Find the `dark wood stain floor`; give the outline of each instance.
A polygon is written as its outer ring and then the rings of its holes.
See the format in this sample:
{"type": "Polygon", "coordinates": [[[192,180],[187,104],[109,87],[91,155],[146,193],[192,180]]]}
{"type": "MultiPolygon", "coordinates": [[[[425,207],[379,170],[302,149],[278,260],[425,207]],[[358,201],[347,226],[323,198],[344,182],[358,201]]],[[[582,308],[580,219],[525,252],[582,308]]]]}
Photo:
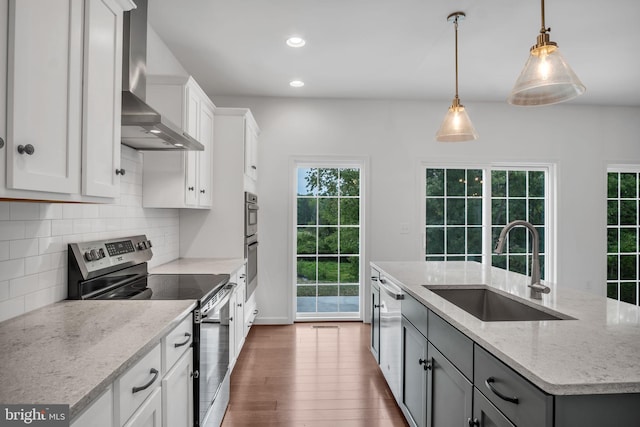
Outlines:
{"type": "Polygon", "coordinates": [[[313,427],[323,426],[338,427],[403,427],[407,424],[388,387],[381,372],[369,350],[370,326],[359,322],[343,322],[339,323],[297,323],[293,325],[264,326],[253,325],[232,374],[230,403],[223,421],[222,427],[270,426],[313,427]]]}

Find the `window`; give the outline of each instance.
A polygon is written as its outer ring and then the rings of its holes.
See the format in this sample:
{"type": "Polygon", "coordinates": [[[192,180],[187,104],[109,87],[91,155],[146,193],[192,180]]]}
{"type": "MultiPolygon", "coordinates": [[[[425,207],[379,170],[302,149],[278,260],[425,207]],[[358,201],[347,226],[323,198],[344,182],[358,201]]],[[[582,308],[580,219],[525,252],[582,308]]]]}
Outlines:
{"type": "Polygon", "coordinates": [[[296,248],[295,252],[296,274],[296,310],[298,318],[311,317],[347,317],[351,318],[360,316],[361,224],[361,169],[357,167],[299,167],[296,171],[297,180],[296,211],[296,248]]]}
{"type": "Polygon", "coordinates": [[[638,187],[640,175],[638,171],[634,171],[629,168],[610,168],[607,175],[608,190],[607,203],[607,297],[640,306],[638,264],[639,260],[638,235],[640,223],[638,217],[639,207],[638,209],[639,198],[638,187]]]}
{"type": "Polygon", "coordinates": [[[533,224],[540,235],[540,256],[542,277],[545,277],[545,254],[548,243],[545,239],[550,209],[548,178],[550,167],[537,167],[483,167],[463,168],[427,167],[425,177],[425,235],[425,259],[435,261],[475,261],[488,263],[490,259],[493,266],[528,275],[530,274],[531,236],[525,228],[517,227],[509,232],[503,255],[491,254],[501,231],[507,223],[517,219],[525,220],[533,224]]]}

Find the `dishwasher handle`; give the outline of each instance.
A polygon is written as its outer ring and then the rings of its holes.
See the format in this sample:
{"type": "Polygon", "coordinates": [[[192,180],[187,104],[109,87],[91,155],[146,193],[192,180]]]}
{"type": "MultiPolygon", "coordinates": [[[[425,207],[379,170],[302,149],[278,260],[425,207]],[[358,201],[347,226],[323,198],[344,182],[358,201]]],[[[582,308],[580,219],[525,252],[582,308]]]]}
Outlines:
{"type": "Polygon", "coordinates": [[[384,278],[382,276],[379,280],[380,286],[381,289],[395,300],[400,300],[404,299],[404,294],[401,289],[394,284],[389,282],[384,278]]]}

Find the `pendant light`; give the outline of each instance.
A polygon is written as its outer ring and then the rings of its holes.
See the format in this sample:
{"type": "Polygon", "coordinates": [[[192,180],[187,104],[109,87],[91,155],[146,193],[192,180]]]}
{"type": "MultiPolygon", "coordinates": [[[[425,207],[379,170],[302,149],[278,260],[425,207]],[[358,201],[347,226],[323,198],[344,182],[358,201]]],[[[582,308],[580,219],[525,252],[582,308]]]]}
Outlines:
{"type": "Polygon", "coordinates": [[[463,20],[466,15],[462,12],[454,12],[447,17],[447,22],[453,22],[455,27],[455,96],[451,105],[436,135],[436,140],[442,142],[456,142],[469,141],[477,139],[478,135],[470,120],[465,108],[460,102],[458,94],[458,22],[463,20]]]}
{"type": "Polygon", "coordinates": [[[530,50],[530,55],[508,98],[510,104],[521,106],[535,106],[555,104],[572,99],[584,93],[585,87],[564,59],[559,50],[556,43],[550,40],[549,36],[550,28],[545,28],[545,15],[544,0],[541,0],[541,19],[542,25],[536,43],[530,50]]]}

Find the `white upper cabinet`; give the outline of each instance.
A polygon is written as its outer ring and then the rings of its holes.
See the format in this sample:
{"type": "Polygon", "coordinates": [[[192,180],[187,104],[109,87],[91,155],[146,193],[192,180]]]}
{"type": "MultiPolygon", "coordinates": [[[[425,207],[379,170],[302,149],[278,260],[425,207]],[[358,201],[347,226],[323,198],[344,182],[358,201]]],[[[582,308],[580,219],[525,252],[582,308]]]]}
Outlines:
{"type": "Polygon", "coordinates": [[[245,136],[244,140],[245,158],[245,176],[255,183],[257,181],[258,173],[258,137],[259,131],[257,125],[250,114],[245,119],[245,136]]]}
{"type": "Polygon", "coordinates": [[[204,151],[158,152],[145,152],[143,166],[143,206],[159,208],[210,208],[212,204],[212,156],[214,133],[214,114],[215,106],[193,78],[178,76],[147,76],[147,101],[149,105],[173,122],[204,146],[204,151]]]}
{"type": "Polygon", "coordinates": [[[11,0],[9,6],[7,114],[7,187],[12,189],[33,190],[64,193],[80,193],[80,168],[82,117],[83,27],[83,0],[33,0],[27,1],[11,0]]]}
{"type": "Polygon", "coordinates": [[[82,194],[91,196],[114,197],[119,196],[120,166],[121,98],[122,74],[122,59],[123,15],[121,5],[115,0],[86,0],[85,8],[83,119],[82,194]]]}
{"type": "Polygon", "coordinates": [[[8,102],[0,107],[0,136],[6,142],[0,149],[0,164],[6,165],[6,173],[0,177],[0,198],[98,202],[118,196],[119,188],[120,139],[122,28],[123,12],[136,6],[129,0],[0,0],[0,27],[9,29],[0,35],[0,93],[8,102]]]}

